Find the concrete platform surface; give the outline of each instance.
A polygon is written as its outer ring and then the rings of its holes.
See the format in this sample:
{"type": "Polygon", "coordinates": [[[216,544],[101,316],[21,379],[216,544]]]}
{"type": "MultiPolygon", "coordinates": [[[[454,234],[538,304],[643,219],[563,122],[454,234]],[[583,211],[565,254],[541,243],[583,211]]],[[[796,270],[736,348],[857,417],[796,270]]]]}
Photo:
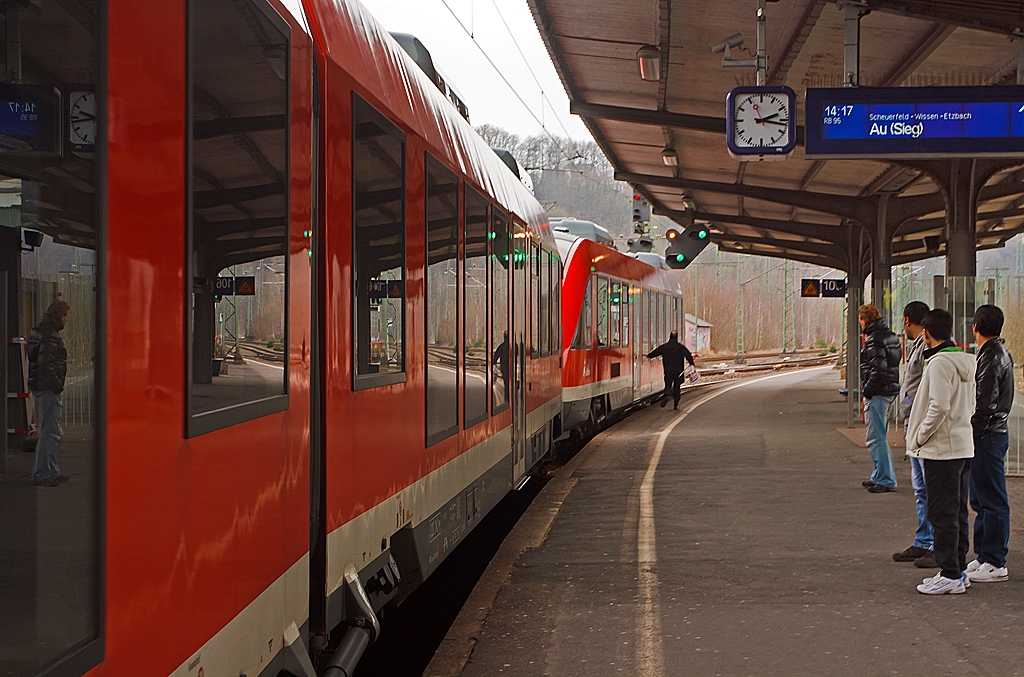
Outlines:
{"type": "Polygon", "coordinates": [[[907,463],[897,451],[898,492],[872,495],[859,486],[872,470],[867,452],[838,431],[847,417],[834,370],[808,369],[717,386],[689,395],[678,412],[651,406],[601,434],[552,479],[502,547],[424,676],[464,676],[739,675],[1024,675],[1024,560],[1020,535],[1010,537],[1009,582],[975,585],[964,595],[933,597],[917,594],[915,585],[936,572],[893,562],[890,554],[911,545],[917,522],[907,463]]]}

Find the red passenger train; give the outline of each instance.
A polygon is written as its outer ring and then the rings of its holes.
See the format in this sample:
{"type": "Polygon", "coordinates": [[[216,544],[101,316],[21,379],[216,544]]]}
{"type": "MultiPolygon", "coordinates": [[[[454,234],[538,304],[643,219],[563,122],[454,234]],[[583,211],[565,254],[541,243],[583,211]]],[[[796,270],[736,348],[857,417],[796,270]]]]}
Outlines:
{"type": "MultiPolygon", "coordinates": [[[[377,615],[420,583],[507,492],[520,483],[561,432],[561,263],[544,209],[470,127],[446,95],[355,0],[80,0],[36,0],[29,11],[16,2],[4,6],[9,81],[0,88],[0,224],[0,264],[4,337],[25,336],[56,296],[72,306],[63,337],[68,349],[60,471],[71,479],[53,488],[29,483],[31,454],[5,450],[1,472],[0,676],[315,675],[331,634],[343,640],[328,672],[347,674],[379,629],[377,615]]],[[[31,411],[23,397],[7,407],[9,443],[20,442],[31,411]]],[[[2,380],[20,384],[18,342],[11,340],[2,380]]]]}
{"type": "Polygon", "coordinates": [[[564,270],[562,315],[564,358],[562,377],[563,430],[567,433],[577,428],[584,436],[595,428],[610,413],[622,410],[662,390],[664,382],[660,361],[648,361],[645,355],[667,340],[670,332],[682,328],[684,319],[682,289],[678,277],[670,271],[655,267],[589,239],[577,239],[567,250],[564,270]]]}

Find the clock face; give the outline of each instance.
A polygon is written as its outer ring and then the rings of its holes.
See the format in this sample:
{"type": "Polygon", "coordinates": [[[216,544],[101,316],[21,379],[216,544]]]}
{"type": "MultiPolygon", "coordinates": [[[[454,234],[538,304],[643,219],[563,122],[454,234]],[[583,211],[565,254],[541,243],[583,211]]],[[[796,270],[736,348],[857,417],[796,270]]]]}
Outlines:
{"type": "Polygon", "coordinates": [[[95,91],[73,91],[69,98],[69,124],[68,131],[70,143],[76,146],[94,146],[97,139],[97,103],[95,91]]]}
{"type": "Polygon", "coordinates": [[[762,149],[770,150],[786,146],[789,142],[792,112],[791,99],[784,93],[759,92],[743,94],[734,98],[733,102],[734,126],[732,142],[737,148],[762,149]]]}

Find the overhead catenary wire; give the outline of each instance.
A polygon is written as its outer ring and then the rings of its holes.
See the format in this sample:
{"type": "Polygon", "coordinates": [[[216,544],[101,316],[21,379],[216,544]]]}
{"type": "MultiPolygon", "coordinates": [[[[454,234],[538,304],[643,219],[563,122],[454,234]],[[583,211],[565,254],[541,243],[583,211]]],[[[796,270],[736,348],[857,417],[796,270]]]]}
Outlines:
{"type": "Polygon", "coordinates": [[[571,138],[570,134],[545,93],[543,87],[525,55],[514,34],[500,10],[495,0],[490,1],[515,46],[528,70],[533,78],[540,92],[542,100],[542,118],[543,116],[543,107],[545,100],[549,107],[555,115],[555,118],[565,135],[571,138]]]}
{"type": "Polygon", "coordinates": [[[476,39],[473,32],[466,26],[450,6],[446,0],[439,0],[444,6],[491,66],[531,116],[541,127],[554,144],[563,155],[566,161],[583,158],[578,152],[571,155],[564,149],[559,140],[546,126],[512,84],[493,60],[476,39]]]}

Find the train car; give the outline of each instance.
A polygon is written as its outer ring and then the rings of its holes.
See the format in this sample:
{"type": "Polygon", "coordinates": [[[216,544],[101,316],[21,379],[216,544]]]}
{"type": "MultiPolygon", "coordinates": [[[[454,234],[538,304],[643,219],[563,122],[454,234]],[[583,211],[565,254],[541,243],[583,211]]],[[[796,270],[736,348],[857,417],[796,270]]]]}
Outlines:
{"type": "Polygon", "coordinates": [[[561,379],[550,335],[557,313],[556,248],[545,211],[432,82],[356,1],[308,0],[307,7],[317,49],[323,116],[321,123],[322,173],[319,282],[322,353],[323,402],[313,435],[322,438],[313,481],[326,519],[315,528],[312,571],[314,588],[326,591],[326,608],[311,610],[311,632],[316,635],[362,614],[352,583],[362,583],[374,610],[403,596],[430,573],[508,490],[522,483],[551,438],[561,411],[561,379]]]}
{"type": "Polygon", "coordinates": [[[684,310],[681,284],[677,275],[666,269],[657,268],[596,241],[579,238],[566,248],[563,288],[562,326],[564,347],[563,351],[562,392],[563,408],[562,425],[565,435],[575,430],[586,436],[610,413],[620,411],[661,391],[664,383],[660,362],[647,360],[645,355],[666,340],[672,330],[683,330],[684,310]]]}
{"type": "Polygon", "coordinates": [[[341,638],[336,664],[347,672],[379,628],[378,614],[421,582],[504,494],[523,481],[560,426],[559,261],[544,210],[470,127],[449,99],[355,0],[165,0],[154,4],[128,0],[39,0],[4,5],[7,80],[0,87],[0,298],[5,354],[0,379],[8,388],[0,485],[0,676],[106,677],[316,674],[341,638]],[[63,391],[32,391],[27,380],[29,332],[38,324],[59,322],[66,312],[63,391]],[[35,454],[21,451],[27,433],[42,428],[35,454]]]}

